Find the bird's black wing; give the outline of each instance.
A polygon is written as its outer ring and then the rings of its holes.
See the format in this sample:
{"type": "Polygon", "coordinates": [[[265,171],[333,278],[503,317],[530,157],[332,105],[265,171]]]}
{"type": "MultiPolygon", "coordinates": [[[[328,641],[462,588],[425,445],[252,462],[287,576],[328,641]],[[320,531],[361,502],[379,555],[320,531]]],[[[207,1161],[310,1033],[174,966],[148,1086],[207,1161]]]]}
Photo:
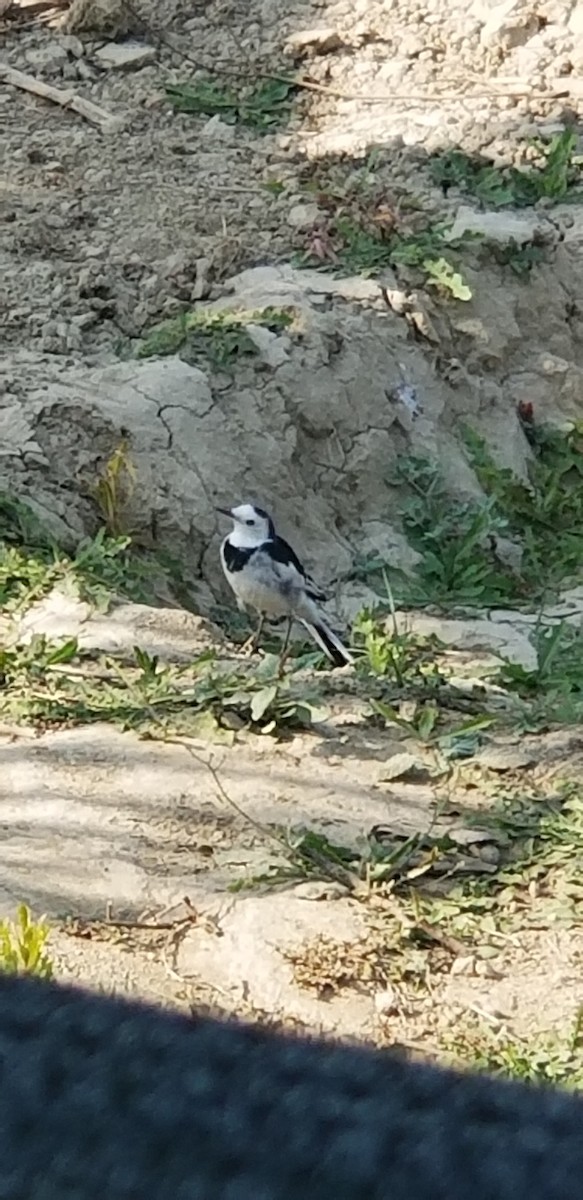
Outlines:
{"type": "Polygon", "coordinates": [[[268,542],[270,556],[276,561],[284,565],[293,565],[305,581],[307,594],[313,599],[321,601],[326,599],[325,593],[320,590],[308,574],[292,547],[281,536],[277,535],[268,542]]]}
{"type": "Polygon", "coordinates": [[[255,552],[255,548],[242,548],[233,546],[227,537],[224,542],[222,548],[222,554],[226,568],[229,573],[237,572],[243,569],[247,564],[250,558],[255,552]]]}

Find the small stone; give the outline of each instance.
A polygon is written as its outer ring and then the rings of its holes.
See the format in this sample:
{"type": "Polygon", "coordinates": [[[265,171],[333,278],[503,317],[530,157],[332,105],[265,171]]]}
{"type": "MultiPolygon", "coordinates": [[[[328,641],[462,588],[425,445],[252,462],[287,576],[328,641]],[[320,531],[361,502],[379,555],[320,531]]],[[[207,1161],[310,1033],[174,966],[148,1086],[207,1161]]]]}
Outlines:
{"type": "Polygon", "coordinates": [[[414,776],[419,773],[423,769],[413,755],[406,753],[399,753],[392,756],[384,766],[382,780],[387,782],[414,776]]]}
{"type": "Polygon", "coordinates": [[[491,212],[481,212],[463,205],[458,208],[453,225],[447,235],[447,239],[452,241],[462,238],[466,232],[477,233],[491,241],[506,244],[512,241],[519,245],[525,244],[542,235],[547,237],[556,236],[556,232],[540,213],[517,213],[509,211],[491,212]]]}
{"type": "Polygon", "coordinates": [[[326,881],[310,880],[296,885],[293,889],[294,895],[301,899],[315,902],[325,900],[338,899],[348,894],[348,889],[343,885],[334,881],[326,881]]]}
{"type": "Polygon", "coordinates": [[[91,67],[84,59],[81,59],[76,61],[76,67],[78,78],[86,80],[93,81],[95,77],[95,72],[91,67]]]}
{"type": "Polygon", "coordinates": [[[79,59],[84,56],[84,47],[82,42],[79,38],[72,34],[65,34],[59,39],[59,43],[64,50],[75,58],[79,59]]]}
{"type": "Polygon", "coordinates": [[[311,228],[315,223],[320,215],[320,211],[317,204],[313,203],[299,203],[294,205],[290,210],[288,217],[288,222],[293,228],[300,229],[311,228]]]}
{"type": "Polygon", "coordinates": [[[563,375],[571,370],[572,364],[566,360],[557,356],[550,355],[546,355],[537,362],[544,375],[563,375]]]}
{"type": "Polygon", "coordinates": [[[490,746],[479,753],[474,760],[481,766],[490,770],[503,773],[507,771],[523,769],[533,764],[537,760],[532,753],[514,747],[490,746]]]}
{"type": "Polygon", "coordinates": [[[214,140],[219,143],[230,144],[235,141],[236,133],[235,125],[230,125],[220,119],[220,115],[216,114],[205,123],[200,132],[201,136],[214,140]]]}
{"type": "Polygon", "coordinates": [[[208,297],[210,290],[210,286],[209,275],[211,267],[211,259],[202,257],[196,260],[196,278],[191,293],[191,300],[195,302],[208,297]]]}
{"type": "Polygon", "coordinates": [[[495,968],[490,961],[482,959],[478,959],[475,963],[475,975],[482,978],[497,979],[503,978],[502,977],[501,973],[495,969],[495,968]]]}
{"type": "Polygon", "coordinates": [[[89,311],[75,315],[72,319],[72,324],[82,330],[94,325],[97,319],[96,313],[92,311],[89,311]]]}
{"type": "Polygon", "coordinates": [[[451,965],[450,976],[470,975],[469,976],[476,974],[476,960],[472,954],[467,956],[460,956],[455,959],[451,965]]]}
{"type": "Polygon", "coordinates": [[[524,548],[520,543],[508,538],[496,535],[493,550],[498,561],[518,575],[520,574],[524,553],[524,548]]]}
{"type": "Polygon", "coordinates": [[[67,62],[67,52],[59,43],[51,41],[51,43],[36,49],[27,51],[25,57],[28,64],[37,71],[44,71],[48,73],[54,73],[61,70],[62,66],[67,62]]]}
{"type": "Polygon", "coordinates": [[[289,339],[279,336],[272,331],[261,326],[250,323],[245,327],[248,335],[255,346],[263,362],[272,369],[276,369],[289,359],[289,339]]]}
{"type": "Polygon", "coordinates": [[[387,986],[384,990],[375,993],[374,1000],[375,1007],[378,1014],[386,1017],[397,1010],[397,998],[394,989],[387,986]]]}
{"type": "Polygon", "coordinates": [[[154,61],[156,57],[156,48],[154,47],[132,42],[111,42],[97,49],[95,57],[101,66],[111,70],[127,70],[139,68],[154,61]]]}
{"type": "Polygon", "coordinates": [[[576,37],[583,36],[583,3],[577,3],[569,19],[568,26],[570,33],[576,37]]]}
{"type": "Polygon", "coordinates": [[[144,108],[149,109],[160,107],[166,103],[168,98],[165,92],[160,90],[147,94],[142,102],[144,108]]]}
{"type": "Polygon", "coordinates": [[[404,58],[414,58],[419,56],[425,49],[425,43],[423,38],[412,32],[404,35],[399,41],[399,55],[404,58]]]}
{"type": "Polygon", "coordinates": [[[291,34],[287,39],[285,45],[285,52],[298,56],[312,54],[327,54],[341,48],[344,44],[341,37],[333,27],[324,27],[301,31],[291,34]]]}

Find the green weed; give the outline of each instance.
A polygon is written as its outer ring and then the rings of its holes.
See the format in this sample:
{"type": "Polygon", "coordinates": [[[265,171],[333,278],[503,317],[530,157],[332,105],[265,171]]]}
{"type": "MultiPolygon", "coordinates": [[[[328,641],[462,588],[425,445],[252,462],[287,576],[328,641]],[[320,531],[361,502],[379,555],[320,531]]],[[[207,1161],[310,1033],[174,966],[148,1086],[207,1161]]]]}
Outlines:
{"type": "Polygon", "coordinates": [[[579,723],[583,717],[583,635],[582,630],[563,621],[551,626],[539,626],[534,632],[532,640],[537,653],[537,665],[530,669],[516,663],[505,663],[497,675],[497,681],[508,690],[518,693],[526,703],[523,719],[528,728],[535,729],[550,723],[567,725],[579,723]]]}
{"type": "MultiPolygon", "coordinates": [[[[65,552],[22,502],[7,502],[6,497],[0,505],[0,608],[9,612],[24,609],[39,600],[57,586],[90,601],[99,609],[105,611],[114,593],[139,601],[149,599],[154,563],[135,553],[131,537],[111,537],[103,528],[92,538],[85,538],[79,543],[75,552],[65,552]]],[[[120,512],[118,492],[110,491],[108,495],[111,521],[118,520],[120,512]]]]}
{"type": "Polygon", "coordinates": [[[433,896],[426,894],[416,899],[418,915],[440,926],[446,933],[466,939],[482,948],[495,944],[498,934],[541,924],[572,926],[579,923],[583,898],[583,799],[578,785],[567,785],[553,797],[498,794],[490,808],[464,814],[467,824],[491,835],[498,857],[497,869],[457,880],[453,874],[446,894],[433,896]]]}
{"type": "Polygon", "coordinates": [[[392,679],[401,687],[414,682],[427,682],[435,673],[434,658],[439,645],[437,638],[424,638],[407,631],[400,632],[394,622],[391,630],[386,619],[366,609],[359,614],[354,623],[353,630],[356,648],[359,653],[357,669],[360,674],[392,679]]]}
{"type": "Polygon", "coordinates": [[[446,192],[452,187],[457,187],[472,195],[488,208],[532,206],[542,199],[558,202],[568,197],[581,198],[583,190],[577,187],[580,179],[580,171],[575,161],[577,137],[573,131],[565,130],[547,143],[536,143],[540,153],[540,164],[520,170],[512,166],[498,167],[485,158],[474,158],[459,150],[451,151],[437,157],[430,163],[431,178],[446,192]]]}
{"type": "Polygon", "coordinates": [[[279,179],[269,179],[262,182],[261,186],[263,190],[276,197],[282,194],[285,190],[286,185],[284,181],[279,179]]]}
{"type": "Polygon", "coordinates": [[[46,944],[50,929],[43,916],[37,921],[33,920],[30,911],[26,905],[22,904],[18,907],[16,921],[0,920],[0,972],[7,974],[27,974],[50,980],[53,972],[52,962],[46,950],[46,944]]]}
{"type": "Polygon", "coordinates": [[[413,233],[402,233],[395,230],[388,233],[381,227],[368,227],[366,221],[353,216],[338,216],[331,225],[327,235],[330,245],[329,256],[315,254],[312,247],[295,258],[297,265],[324,268],[340,272],[369,276],[389,267],[405,266],[415,268],[432,284],[459,300],[470,300],[471,292],[461,275],[444,255],[456,250],[458,246],[445,238],[446,227],[441,225],[429,225],[413,233]]]}
{"type": "Polygon", "coordinates": [[[490,537],[506,528],[504,519],[496,513],[493,501],[481,504],[453,500],[446,490],[438,467],[427,459],[413,455],[400,461],[397,471],[398,482],[407,486],[412,494],[402,509],[403,526],[411,545],[422,555],[412,580],[401,579],[400,598],[410,605],[438,604],[446,607],[454,603],[462,605],[477,605],[505,602],[513,591],[513,582],[496,561],[490,547],[490,537]]]}
{"type": "Polygon", "coordinates": [[[205,652],[186,667],[162,664],[136,646],[134,665],[122,666],[114,659],[80,651],[76,639],[54,643],[37,634],[28,645],[0,649],[0,712],[4,719],[47,725],[88,723],[105,720],[159,737],[165,732],[205,736],[221,741],[232,740],[232,729],[248,726],[265,734],[279,734],[288,729],[305,727],[324,718],[318,698],[296,683],[293,674],[277,679],[278,657],[267,657],[253,676],[242,671],[227,672],[218,668],[212,652],[205,652]]]}
{"type": "MultiPolygon", "coordinates": [[[[583,555],[583,426],[580,422],[567,435],[533,425],[527,429],[533,452],[528,484],[494,462],[482,438],[469,428],[464,433],[470,461],[487,498],[483,501],[456,501],[446,489],[438,466],[424,457],[412,456],[401,459],[390,482],[408,488],[409,496],[402,508],[402,524],[411,545],[421,556],[412,578],[391,568],[391,575],[400,602],[413,606],[436,604],[445,608],[455,605],[480,606],[523,604],[530,598],[540,600],[559,591],[562,585],[580,580],[583,555]],[[504,567],[496,556],[496,538],[502,535],[513,539],[521,549],[521,567],[513,570],[504,567]]],[[[357,564],[356,574],[381,589],[380,581],[390,565],[380,560],[357,564]]]]}
{"type": "Polygon", "coordinates": [[[311,234],[307,248],[295,257],[297,265],[368,276],[389,268],[406,267],[416,269],[427,282],[460,301],[468,300],[472,296],[469,288],[450,260],[470,236],[454,242],[448,236],[448,226],[424,213],[415,198],[408,195],[392,197],[380,174],[380,152],[373,149],[361,169],[348,171],[330,168],[307,181],[306,189],[315,195],[319,206],[326,215],[311,234]]]}
{"type": "Polygon", "coordinates": [[[520,278],[526,278],[534,267],[544,262],[546,256],[545,247],[535,241],[519,244],[514,239],[510,239],[506,245],[492,241],[487,242],[487,255],[501,266],[508,267],[520,278]]]}
{"type": "Polygon", "coordinates": [[[577,1090],[583,1089],[583,1006],[577,1013],[571,1030],[523,1038],[503,1032],[495,1032],[476,1019],[442,1035],[441,1045],[453,1065],[469,1066],[477,1071],[541,1085],[551,1085],[577,1090]]]}
{"type": "Polygon", "coordinates": [[[259,311],[226,312],[203,310],[183,313],[152,328],[146,337],[138,346],[135,353],[137,358],[144,358],[168,355],[186,348],[190,357],[202,356],[209,360],[217,370],[230,371],[240,359],[258,354],[257,348],[245,327],[251,324],[260,325],[274,332],[281,332],[292,324],[295,315],[291,311],[270,308],[259,311]]]}
{"type": "Polygon", "coordinates": [[[164,89],[175,111],[212,116],[218,114],[225,123],[231,124],[240,123],[251,127],[260,132],[267,132],[287,121],[291,112],[293,98],[297,89],[293,81],[268,79],[253,88],[243,89],[237,93],[213,80],[202,79],[189,83],[170,84],[164,89]]]}
{"type": "Polygon", "coordinates": [[[405,894],[412,885],[417,886],[424,877],[435,871],[440,872],[449,869],[448,855],[456,850],[447,835],[438,838],[416,833],[408,837],[392,834],[377,827],[366,837],[360,838],[357,846],[350,847],[334,842],[324,834],[309,828],[300,827],[281,832],[282,844],[287,850],[287,862],[283,867],[277,863],[264,875],[234,885],[232,890],[261,883],[275,885],[299,878],[333,879],[359,895],[383,888],[405,894]]]}
{"type": "Polygon", "coordinates": [[[495,464],[482,438],[469,428],[465,430],[466,443],[474,471],[488,497],[493,520],[517,537],[523,548],[521,571],[525,593],[540,597],[547,591],[553,592],[568,580],[580,578],[583,550],[583,421],[566,434],[535,425],[529,427],[529,438],[533,452],[528,484],[519,479],[508,469],[495,464]]]}
{"type": "Polygon", "coordinates": [[[472,296],[471,290],[460,273],[455,271],[447,259],[441,257],[437,259],[424,259],[422,265],[428,277],[428,284],[438,286],[442,291],[449,292],[453,298],[463,301],[469,301],[472,296]]]}

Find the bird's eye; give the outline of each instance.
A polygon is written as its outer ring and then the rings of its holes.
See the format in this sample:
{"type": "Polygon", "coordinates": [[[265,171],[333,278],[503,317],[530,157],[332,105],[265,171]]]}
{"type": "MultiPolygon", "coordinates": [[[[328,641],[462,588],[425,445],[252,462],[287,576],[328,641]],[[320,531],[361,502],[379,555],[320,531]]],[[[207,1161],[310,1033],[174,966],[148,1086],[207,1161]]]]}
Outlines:
{"type": "Polygon", "coordinates": [[[246,522],[247,526],[254,526],[255,522],[254,519],[248,519],[246,522]]]}

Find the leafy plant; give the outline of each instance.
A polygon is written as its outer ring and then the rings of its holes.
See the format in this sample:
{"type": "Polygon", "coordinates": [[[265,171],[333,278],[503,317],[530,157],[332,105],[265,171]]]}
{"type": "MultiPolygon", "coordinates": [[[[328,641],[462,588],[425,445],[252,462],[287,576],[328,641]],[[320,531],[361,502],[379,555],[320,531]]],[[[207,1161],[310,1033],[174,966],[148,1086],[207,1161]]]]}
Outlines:
{"type": "Polygon", "coordinates": [[[139,601],[146,601],[150,595],[152,571],[157,564],[135,553],[131,537],[110,537],[103,528],[92,538],[82,539],[74,553],[68,553],[58,547],[53,538],[36,533],[32,543],[16,544],[20,532],[30,531],[33,526],[24,526],[22,510],[27,506],[20,504],[16,528],[5,525],[0,538],[0,607],[9,612],[28,607],[58,586],[89,600],[101,609],[107,608],[113,594],[120,594],[139,601]]]}
{"type": "Polygon", "coordinates": [[[275,332],[281,332],[292,324],[295,315],[291,311],[267,307],[260,311],[221,312],[206,309],[183,313],[152,328],[136,350],[136,358],[146,358],[174,353],[186,346],[192,356],[202,355],[208,358],[218,370],[231,370],[240,358],[257,354],[257,348],[245,327],[254,323],[275,332]]]}
{"type": "Polygon", "coordinates": [[[519,479],[509,470],[495,464],[482,438],[470,429],[465,429],[465,437],[473,468],[490,501],[493,518],[519,539],[524,551],[521,569],[526,591],[539,596],[549,589],[555,589],[566,580],[580,576],[583,554],[583,423],[577,423],[568,434],[533,425],[529,429],[529,438],[533,451],[533,459],[529,468],[529,483],[519,479]]]}
{"type": "Polygon", "coordinates": [[[325,267],[330,270],[354,273],[367,276],[388,267],[401,265],[419,269],[424,276],[459,300],[468,300],[472,295],[461,275],[444,256],[444,250],[455,251],[460,244],[446,239],[447,226],[440,224],[427,224],[408,234],[393,227],[389,231],[368,221],[366,216],[357,215],[336,216],[327,235],[333,251],[326,257],[316,256],[312,248],[296,258],[298,265],[325,267]]]}
{"type": "Polygon", "coordinates": [[[4,492],[0,492],[0,544],[19,546],[26,545],[38,551],[52,552],[55,545],[54,539],[33,510],[30,505],[4,492]]]}
{"type": "Polygon", "coordinates": [[[470,604],[502,602],[512,591],[512,581],[496,562],[490,548],[490,537],[505,528],[505,521],[497,512],[493,501],[480,505],[473,502],[455,502],[446,491],[438,466],[418,455],[402,459],[397,468],[398,478],[407,485],[413,494],[403,507],[403,525],[411,544],[421,555],[413,580],[402,580],[402,596],[407,603],[416,604],[431,602],[441,604],[461,603],[470,604]]]}
{"type": "Polygon", "coordinates": [[[68,575],[81,596],[89,600],[102,610],[107,608],[113,595],[121,595],[142,603],[149,599],[154,562],[138,556],[133,550],[132,538],[128,535],[120,537],[110,537],[102,527],[93,538],[86,538],[81,541],[69,568],[68,575]]]}
{"type": "MultiPolygon", "coordinates": [[[[412,579],[392,570],[401,601],[411,605],[434,603],[441,605],[523,603],[527,597],[542,598],[550,592],[555,594],[563,583],[580,578],[583,556],[583,421],[566,434],[532,424],[526,429],[533,451],[528,483],[518,478],[509,470],[495,463],[483,439],[469,428],[463,431],[472,466],[488,498],[481,502],[456,501],[446,489],[437,465],[421,456],[402,458],[397,465],[395,482],[406,484],[411,494],[402,509],[403,526],[412,546],[421,556],[412,579]],[[501,534],[514,539],[521,550],[521,566],[513,571],[503,566],[496,557],[496,540],[501,534]]],[[[374,580],[387,566],[381,560],[359,565],[358,573],[374,580]]]]}
{"type": "Polygon", "coordinates": [[[53,972],[52,962],[46,950],[46,944],[50,931],[49,927],[44,917],[35,922],[27,906],[23,904],[18,907],[16,921],[0,920],[0,972],[7,974],[27,974],[50,980],[53,972]]]}
{"type": "Polygon", "coordinates": [[[423,261],[423,266],[429,278],[429,282],[434,284],[451,293],[454,298],[463,301],[470,301],[472,294],[471,289],[464,282],[461,274],[457,273],[445,258],[441,257],[433,260],[427,259],[423,261]]]}
{"type": "Polygon", "coordinates": [[[441,1044],[454,1064],[470,1065],[474,1069],[507,1078],[579,1090],[583,1088],[583,1005],[577,1013],[571,1030],[525,1038],[503,1032],[496,1033],[477,1019],[441,1036],[441,1044]]]}
{"type": "Polygon", "coordinates": [[[540,153],[540,164],[521,170],[513,166],[497,167],[488,159],[472,157],[459,150],[450,151],[432,160],[430,170],[434,182],[440,185],[445,193],[453,186],[460,188],[476,197],[486,207],[524,207],[534,205],[543,198],[555,201],[564,200],[568,195],[578,199],[583,193],[576,185],[579,181],[579,172],[574,161],[578,137],[572,130],[565,130],[546,144],[539,142],[535,143],[540,153]]]}
{"type": "Polygon", "coordinates": [[[105,655],[95,657],[79,648],[75,639],[55,643],[38,634],[29,643],[0,650],[0,712],[4,718],[31,722],[79,724],[106,719],[123,727],[147,731],[150,737],[172,731],[229,741],[223,735],[233,728],[250,724],[263,733],[280,733],[288,728],[306,727],[324,717],[318,699],[306,693],[305,685],[296,686],[293,675],[277,678],[278,657],[267,656],[253,677],[243,670],[229,673],[216,668],[214,654],[206,651],[187,666],[164,665],[136,646],[134,666],[123,666],[105,655]]]}
{"type": "Polygon", "coordinates": [[[502,266],[508,266],[519,278],[525,278],[530,272],[534,266],[539,265],[545,260],[545,247],[534,240],[520,245],[512,238],[505,244],[488,241],[487,246],[488,255],[502,266]]]}
{"type": "Polygon", "coordinates": [[[506,662],[497,675],[498,681],[509,690],[516,692],[528,703],[524,718],[532,728],[551,721],[566,724],[578,723],[583,715],[583,634],[580,628],[574,627],[563,621],[550,626],[539,626],[534,632],[532,640],[537,652],[537,665],[533,668],[526,668],[520,664],[506,662]]]}
{"type": "Polygon", "coordinates": [[[424,743],[433,740],[439,718],[439,708],[435,702],[415,704],[409,717],[405,717],[392,705],[382,700],[371,699],[373,710],[389,724],[394,724],[401,728],[411,736],[414,736],[424,743]]]}
{"type": "Polygon", "coordinates": [[[357,666],[360,673],[366,672],[378,677],[393,678],[401,687],[407,682],[424,679],[425,683],[435,671],[434,660],[437,640],[433,638],[421,638],[406,631],[401,633],[394,622],[392,630],[387,627],[387,619],[376,615],[366,608],[359,613],[354,623],[355,644],[360,652],[357,666]]]}
{"type": "Polygon", "coordinates": [[[168,84],[165,92],[176,111],[196,114],[219,115],[226,124],[242,123],[265,133],[289,119],[293,97],[297,89],[294,81],[272,78],[268,78],[252,89],[241,90],[238,94],[213,80],[202,79],[189,83],[168,84]]]}

